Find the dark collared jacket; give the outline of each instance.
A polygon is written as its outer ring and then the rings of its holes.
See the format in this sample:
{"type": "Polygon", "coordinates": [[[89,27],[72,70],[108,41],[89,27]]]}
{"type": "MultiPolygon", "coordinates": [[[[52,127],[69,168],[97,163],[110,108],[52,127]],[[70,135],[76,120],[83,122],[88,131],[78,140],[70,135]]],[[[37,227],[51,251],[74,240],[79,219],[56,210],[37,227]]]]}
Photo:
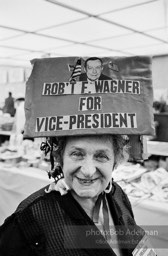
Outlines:
{"type": "MultiPolygon", "coordinates": [[[[33,256],[37,255],[42,256],[96,256],[112,256],[116,255],[98,229],[79,204],[71,195],[71,193],[61,196],[59,192],[53,191],[49,193],[45,193],[45,187],[36,192],[20,203],[15,213],[8,217],[5,222],[0,228],[0,256],[33,256]]],[[[120,245],[124,247],[123,252],[123,256],[132,255],[132,252],[143,236],[144,232],[141,228],[136,225],[129,200],[120,187],[114,182],[112,191],[107,196],[109,207],[117,230],[121,228],[126,233],[120,232],[118,238],[120,245]],[[130,232],[126,232],[130,229],[130,232]]]]}

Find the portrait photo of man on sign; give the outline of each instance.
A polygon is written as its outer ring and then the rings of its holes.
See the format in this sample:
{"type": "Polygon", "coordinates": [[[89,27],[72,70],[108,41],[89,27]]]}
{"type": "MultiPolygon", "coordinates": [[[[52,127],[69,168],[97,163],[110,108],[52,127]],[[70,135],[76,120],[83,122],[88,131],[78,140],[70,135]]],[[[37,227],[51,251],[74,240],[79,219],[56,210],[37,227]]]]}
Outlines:
{"type": "Polygon", "coordinates": [[[103,69],[103,62],[101,58],[95,57],[91,57],[87,59],[86,60],[84,64],[84,69],[86,73],[82,73],[79,78],[79,81],[88,81],[93,82],[99,80],[109,80],[113,79],[111,78],[106,75],[102,73],[103,69]]]}

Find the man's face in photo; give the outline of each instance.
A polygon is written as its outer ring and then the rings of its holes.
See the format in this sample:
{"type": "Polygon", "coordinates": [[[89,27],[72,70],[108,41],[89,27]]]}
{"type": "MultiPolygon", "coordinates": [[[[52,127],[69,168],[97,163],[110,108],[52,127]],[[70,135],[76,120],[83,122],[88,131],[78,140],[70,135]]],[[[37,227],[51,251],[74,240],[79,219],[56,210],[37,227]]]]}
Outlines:
{"type": "Polygon", "coordinates": [[[103,68],[102,64],[100,60],[89,60],[87,63],[86,67],[86,71],[88,79],[92,81],[93,81],[97,80],[100,76],[103,69],[103,68]]]}

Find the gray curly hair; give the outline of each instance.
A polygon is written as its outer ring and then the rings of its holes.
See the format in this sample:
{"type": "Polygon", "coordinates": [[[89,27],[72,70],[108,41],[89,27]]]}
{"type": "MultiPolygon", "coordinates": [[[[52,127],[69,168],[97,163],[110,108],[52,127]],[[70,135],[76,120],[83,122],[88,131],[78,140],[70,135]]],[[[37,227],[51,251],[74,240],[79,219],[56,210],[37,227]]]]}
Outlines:
{"type": "MultiPolygon", "coordinates": [[[[110,140],[113,146],[114,154],[114,160],[115,158],[114,167],[115,167],[120,163],[128,158],[128,151],[129,147],[126,138],[122,135],[104,134],[100,135],[90,135],[93,136],[97,136],[100,138],[105,138],[108,140],[110,140]]],[[[62,167],[63,165],[63,155],[66,145],[68,138],[67,136],[63,137],[57,137],[55,138],[57,142],[56,141],[57,147],[53,154],[57,163],[59,163],[62,167]]],[[[82,135],[82,137],[86,136],[90,136],[88,135],[82,135]]],[[[73,136],[76,137],[78,136],[73,136]]]]}

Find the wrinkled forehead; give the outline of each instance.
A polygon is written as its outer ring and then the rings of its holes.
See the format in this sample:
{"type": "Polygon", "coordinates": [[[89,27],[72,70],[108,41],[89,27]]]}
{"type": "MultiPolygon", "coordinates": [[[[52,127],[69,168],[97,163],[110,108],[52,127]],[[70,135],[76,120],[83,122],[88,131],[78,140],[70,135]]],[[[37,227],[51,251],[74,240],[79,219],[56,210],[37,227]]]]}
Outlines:
{"type": "Polygon", "coordinates": [[[93,147],[95,146],[101,148],[108,148],[113,149],[113,143],[112,136],[104,135],[99,136],[95,135],[91,135],[87,136],[76,136],[67,138],[66,145],[70,146],[79,147],[77,146],[81,147],[84,146],[89,147],[93,147]]]}

